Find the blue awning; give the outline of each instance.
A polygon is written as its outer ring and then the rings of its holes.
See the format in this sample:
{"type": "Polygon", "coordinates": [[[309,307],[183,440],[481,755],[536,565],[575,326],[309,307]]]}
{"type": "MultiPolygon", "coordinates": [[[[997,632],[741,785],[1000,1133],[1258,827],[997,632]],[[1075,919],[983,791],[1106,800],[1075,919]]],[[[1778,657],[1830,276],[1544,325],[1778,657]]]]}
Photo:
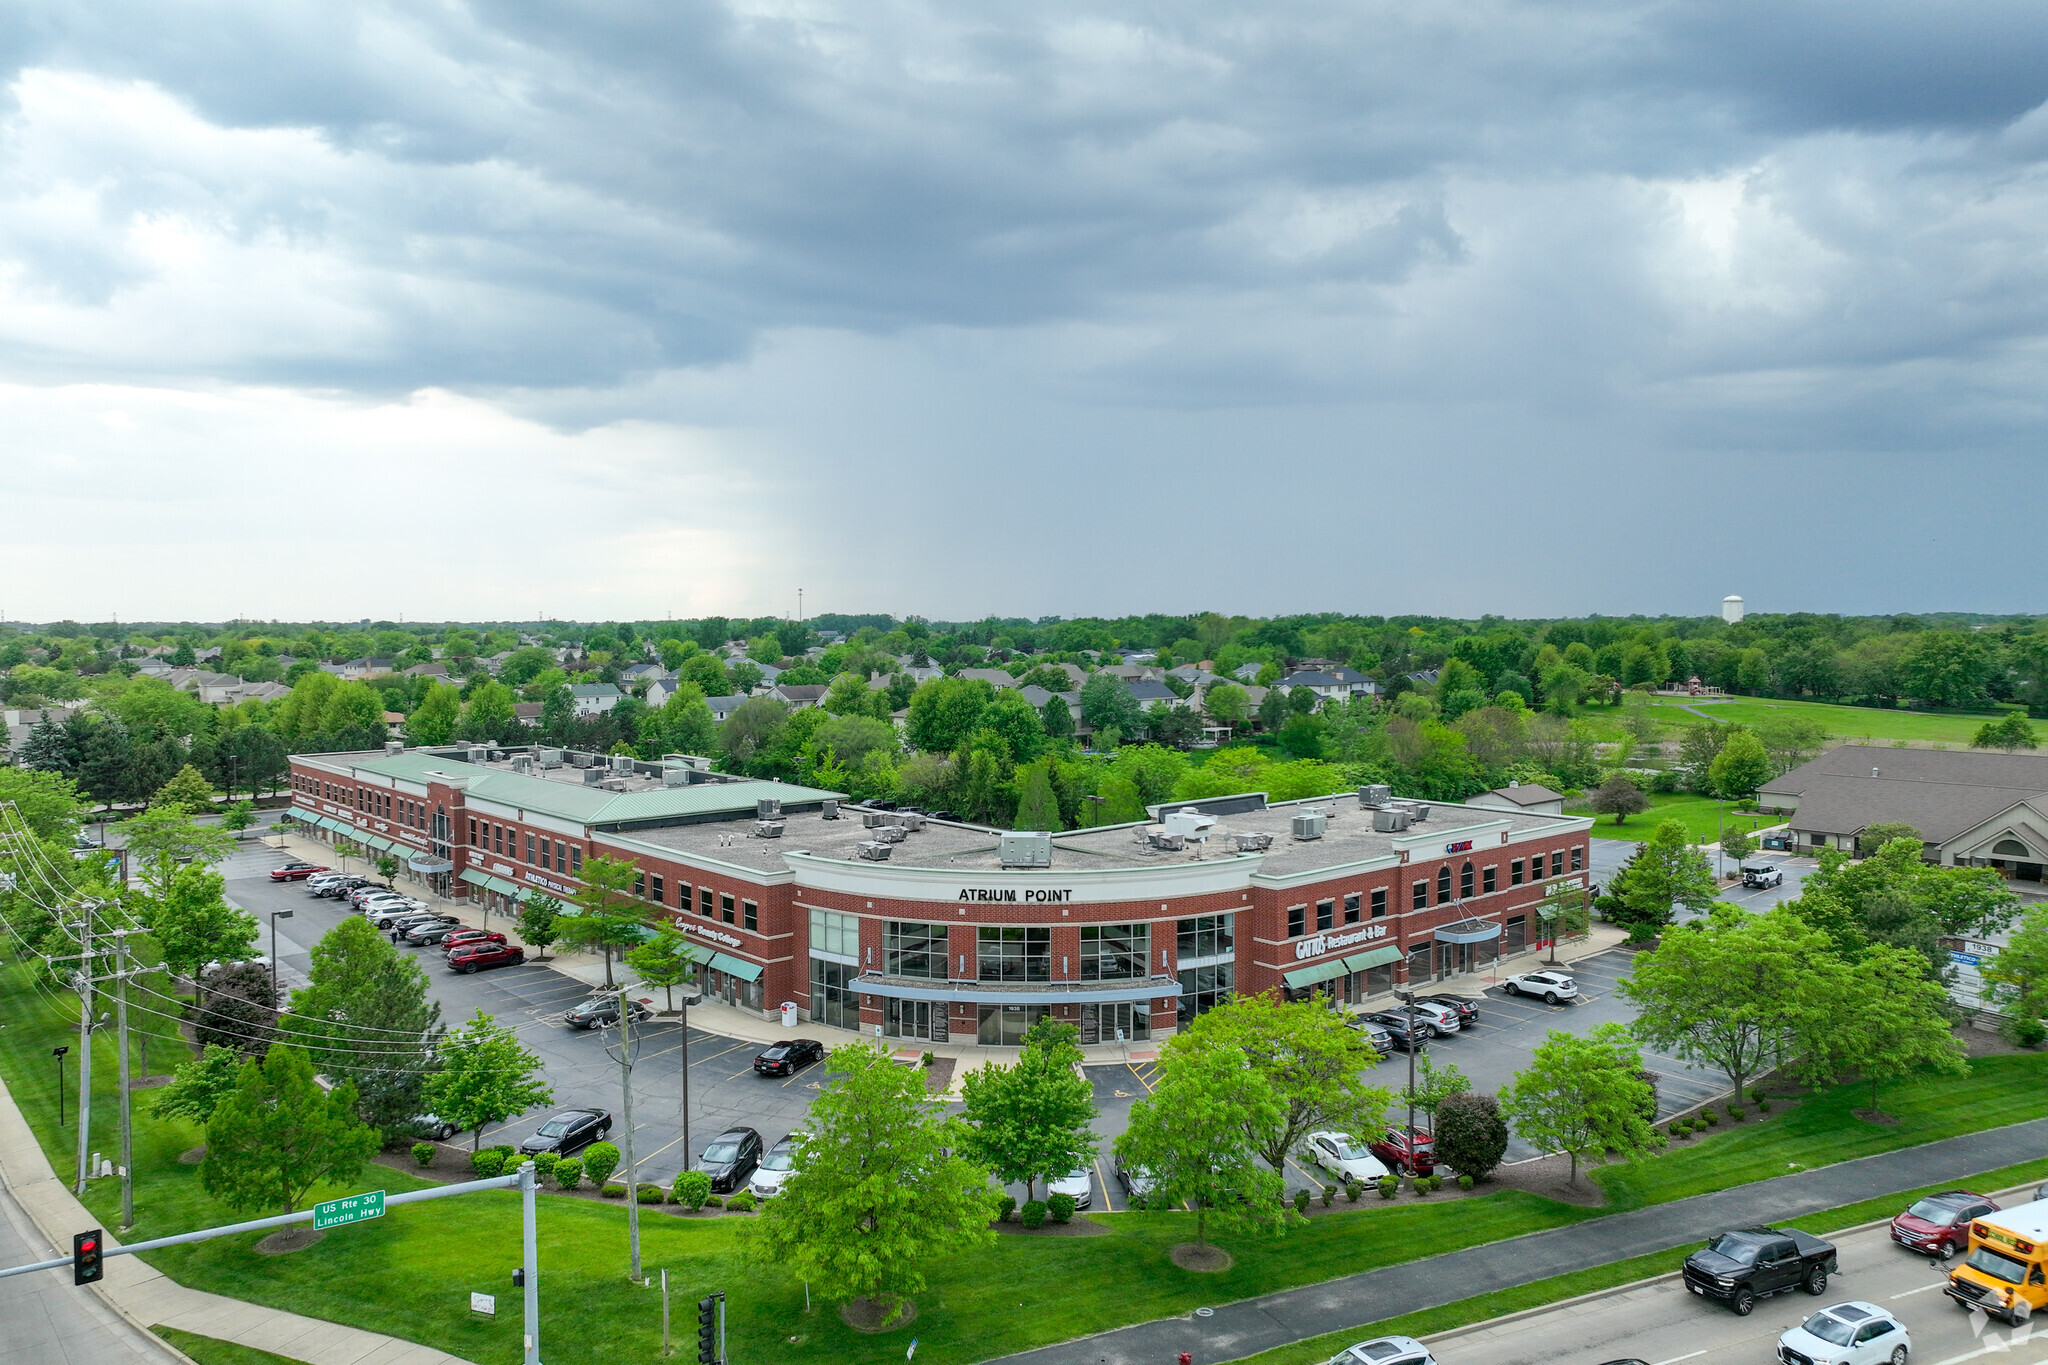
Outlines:
{"type": "Polygon", "coordinates": [[[1501,936],[1501,928],[1498,923],[1481,919],[1466,919],[1433,930],[1434,937],[1438,942],[1466,944],[1488,941],[1501,936]]]}

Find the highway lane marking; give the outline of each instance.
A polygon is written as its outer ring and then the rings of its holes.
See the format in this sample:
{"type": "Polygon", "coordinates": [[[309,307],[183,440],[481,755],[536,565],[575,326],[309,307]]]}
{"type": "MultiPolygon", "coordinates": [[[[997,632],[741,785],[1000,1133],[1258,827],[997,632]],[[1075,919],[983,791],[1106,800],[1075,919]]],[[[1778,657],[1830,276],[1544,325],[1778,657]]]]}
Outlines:
{"type": "Polygon", "coordinates": [[[1918,1288],[1889,1296],[1892,1301],[1898,1299],[1944,1287],[1948,1283],[1947,1279],[1922,1286],[1918,1288]]]}
{"type": "Polygon", "coordinates": [[[1655,1365],[1677,1365],[1677,1363],[1707,1354],[1706,1350],[1700,1350],[1663,1361],[1655,1362],[1655,1365]]]}

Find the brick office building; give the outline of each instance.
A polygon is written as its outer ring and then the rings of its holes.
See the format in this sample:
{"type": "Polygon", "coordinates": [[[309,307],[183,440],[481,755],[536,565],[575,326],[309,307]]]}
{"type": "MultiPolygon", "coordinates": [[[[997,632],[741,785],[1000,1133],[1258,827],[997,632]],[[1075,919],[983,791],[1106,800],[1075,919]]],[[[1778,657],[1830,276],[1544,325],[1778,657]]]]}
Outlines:
{"type": "Polygon", "coordinates": [[[573,895],[586,856],[633,860],[650,919],[670,920],[702,949],[710,990],[735,1006],[768,1012],[787,1000],[820,1022],[898,1038],[1011,1045],[1043,1014],[1076,1022],[1086,1042],[1157,1039],[1229,993],[1275,990],[1361,1003],[1404,983],[1446,980],[1535,946],[1542,934],[1533,910],[1553,879],[1583,885],[1589,819],[1437,803],[1404,829],[1350,795],[1269,806],[1256,794],[1159,812],[1159,822],[1041,836],[1006,864],[1001,836],[987,829],[842,807],[832,792],[556,751],[488,751],[482,747],[294,757],[295,813],[314,827],[401,849],[415,870],[502,909],[529,891],[573,895]],[[779,801],[779,816],[765,825],[756,817],[761,799],[779,801]]]}

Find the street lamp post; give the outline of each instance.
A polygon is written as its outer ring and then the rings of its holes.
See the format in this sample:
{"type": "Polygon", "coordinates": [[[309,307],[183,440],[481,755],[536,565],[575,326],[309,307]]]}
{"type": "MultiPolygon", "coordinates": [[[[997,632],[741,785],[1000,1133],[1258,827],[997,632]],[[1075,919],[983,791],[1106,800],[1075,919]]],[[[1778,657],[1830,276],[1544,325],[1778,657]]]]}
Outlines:
{"type": "Polygon", "coordinates": [[[1413,1007],[1414,993],[1412,989],[1396,989],[1395,996],[1404,1004],[1407,1029],[1407,1044],[1405,1050],[1407,1054],[1408,1084],[1407,1128],[1403,1138],[1411,1177],[1417,1173],[1417,1164],[1414,1157],[1415,1065],[1418,1026],[1413,1007]]]}
{"type": "Polygon", "coordinates": [[[295,912],[291,910],[269,912],[271,943],[271,969],[273,1004],[277,1002],[278,982],[277,921],[281,918],[292,918],[295,912]]]}
{"type": "Polygon", "coordinates": [[[53,1048],[53,1057],[56,1067],[59,1084],[59,1124],[61,1128],[65,1121],[65,1096],[64,1059],[69,1050],[68,1046],[60,1045],[53,1048]]]}

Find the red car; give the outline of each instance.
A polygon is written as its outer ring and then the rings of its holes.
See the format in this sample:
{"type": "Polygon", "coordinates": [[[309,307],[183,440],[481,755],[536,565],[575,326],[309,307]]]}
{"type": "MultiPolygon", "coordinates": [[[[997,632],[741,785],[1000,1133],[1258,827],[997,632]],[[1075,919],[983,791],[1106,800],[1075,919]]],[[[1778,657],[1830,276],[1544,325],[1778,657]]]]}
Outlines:
{"type": "Polygon", "coordinates": [[[1891,1235],[1895,1242],[1917,1252],[1948,1260],[1968,1244],[1970,1223],[1973,1219],[1998,1210],[2000,1206],[1988,1198],[1964,1191],[1949,1191],[1920,1199],[1892,1220],[1891,1235]]]}
{"type": "Polygon", "coordinates": [[[501,945],[507,943],[504,934],[494,931],[486,931],[478,929],[462,929],[449,934],[443,941],[444,948],[450,952],[465,945],[487,943],[501,945]]]}
{"type": "Polygon", "coordinates": [[[305,879],[316,873],[330,870],[326,867],[295,860],[273,869],[269,873],[270,879],[275,882],[297,881],[305,879]]]}
{"type": "Polygon", "coordinates": [[[469,974],[484,968],[523,964],[525,960],[523,948],[508,946],[502,943],[481,942],[457,947],[447,954],[448,967],[453,971],[469,974]]]}
{"type": "Polygon", "coordinates": [[[1391,1170],[1401,1170],[1413,1175],[1428,1175],[1434,1170],[1433,1137],[1428,1131],[1397,1124],[1389,1126],[1385,1134],[1378,1140],[1368,1143],[1368,1150],[1391,1170]]]}

